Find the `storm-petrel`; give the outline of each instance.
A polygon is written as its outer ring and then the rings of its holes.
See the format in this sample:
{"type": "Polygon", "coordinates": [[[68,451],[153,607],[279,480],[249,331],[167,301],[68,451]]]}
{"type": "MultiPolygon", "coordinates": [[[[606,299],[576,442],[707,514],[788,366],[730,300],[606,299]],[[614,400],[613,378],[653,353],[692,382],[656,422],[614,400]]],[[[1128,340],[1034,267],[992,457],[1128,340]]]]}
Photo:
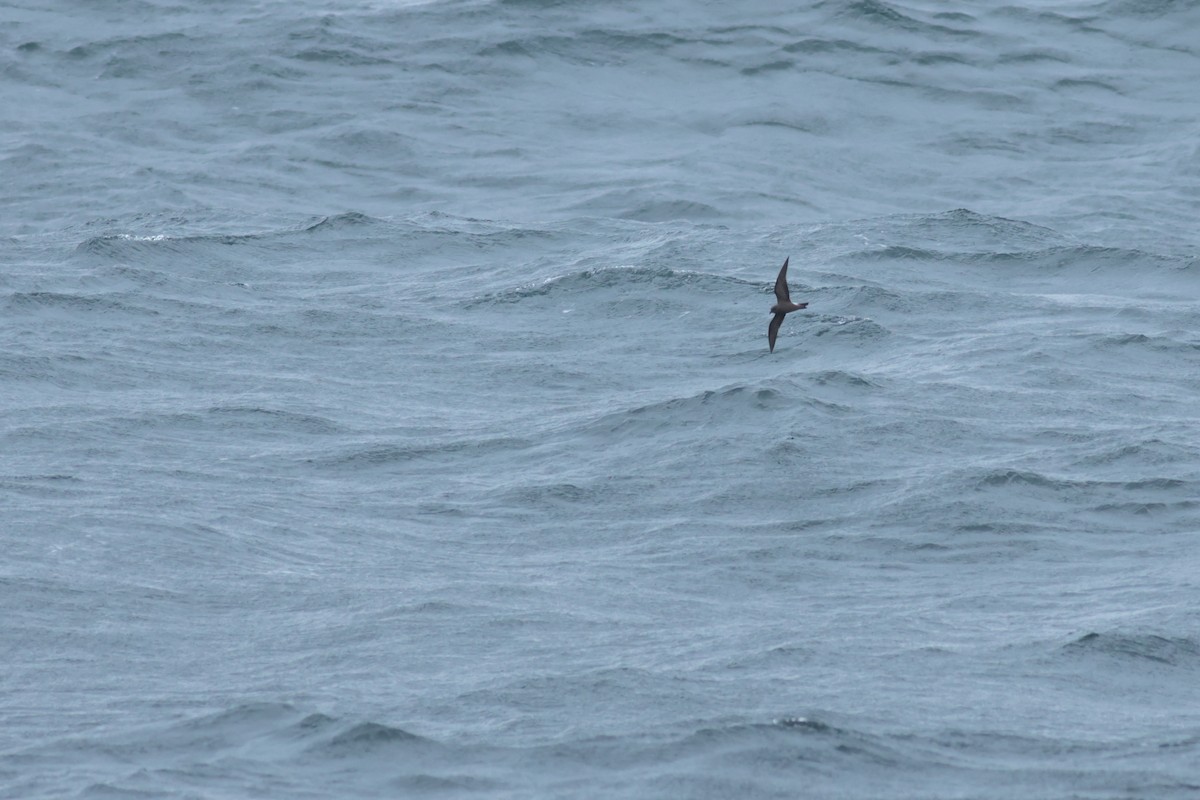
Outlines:
{"type": "Polygon", "coordinates": [[[778,275],[774,290],[778,302],[769,310],[774,315],[769,325],[768,334],[770,351],[773,352],[778,332],[786,314],[798,310],[806,308],[808,303],[791,303],[786,277],[789,258],[784,263],[778,275]]]}

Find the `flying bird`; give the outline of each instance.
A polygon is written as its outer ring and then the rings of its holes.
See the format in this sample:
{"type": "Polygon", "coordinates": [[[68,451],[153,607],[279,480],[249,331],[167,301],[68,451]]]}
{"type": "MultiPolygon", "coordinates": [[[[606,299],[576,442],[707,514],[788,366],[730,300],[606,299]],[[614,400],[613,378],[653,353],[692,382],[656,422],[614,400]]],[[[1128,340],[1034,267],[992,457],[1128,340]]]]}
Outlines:
{"type": "Polygon", "coordinates": [[[774,289],[777,300],[776,304],[771,307],[770,312],[774,315],[769,325],[768,334],[770,351],[773,352],[778,332],[786,314],[798,310],[806,308],[808,303],[792,303],[786,278],[789,258],[784,263],[778,275],[774,289]]]}

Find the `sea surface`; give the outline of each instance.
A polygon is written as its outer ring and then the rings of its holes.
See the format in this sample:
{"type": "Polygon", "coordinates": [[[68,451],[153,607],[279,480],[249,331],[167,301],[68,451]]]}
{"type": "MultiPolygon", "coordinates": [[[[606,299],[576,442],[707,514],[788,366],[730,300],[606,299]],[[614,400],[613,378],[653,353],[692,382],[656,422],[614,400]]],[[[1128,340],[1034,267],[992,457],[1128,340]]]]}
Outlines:
{"type": "Polygon", "coordinates": [[[0,2],[0,798],[829,798],[1167,800],[1200,796],[1200,4],[1167,0],[1080,2],[821,2],[248,0],[0,2]],[[788,317],[772,354],[766,336],[775,275],[788,257],[792,298],[810,306],[788,317]]]}

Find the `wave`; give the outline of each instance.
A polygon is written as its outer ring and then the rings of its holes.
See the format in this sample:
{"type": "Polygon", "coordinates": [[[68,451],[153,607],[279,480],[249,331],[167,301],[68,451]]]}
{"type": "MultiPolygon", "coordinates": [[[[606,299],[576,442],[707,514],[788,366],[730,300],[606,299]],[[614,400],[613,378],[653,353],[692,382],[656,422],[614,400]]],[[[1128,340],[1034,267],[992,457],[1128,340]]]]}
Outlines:
{"type": "Polygon", "coordinates": [[[976,19],[968,14],[932,14],[937,22],[919,19],[911,9],[908,13],[901,12],[897,5],[875,0],[827,0],[818,4],[818,8],[830,9],[834,17],[854,22],[864,22],[891,32],[902,31],[932,37],[974,38],[981,35],[978,31],[959,25],[951,26],[949,22],[970,23],[976,19]]]}
{"type": "MultiPolygon", "coordinates": [[[[156,233],[113,232],[90,237],[77,244],[74,251],[77,255],[95,256],[115,260],[131,260],[143,255],[178,255],[196,252],[199,248],[212,247],[221,249],[245,246],[284,246],[291,241],[312,242],[312,234],[333,234],[339,236],[347,232],[359,233],[365,230],[404,227],[404,223],[398,223],[356,212],[343,212],[293,226],[273,227],[264,230],[244,232],[156,233]]],[[[189,224],[188,219],[157,220],[157,226],[171,225],[177,227],[189,224]]],[[[135,263],[132,268],[145,267],[140,263],[135,263]]]]}
{"type": "Polygon", "coordinates": [[[1023,277],[1119,277],[1135,283],[1145,284],[1147,274],[1156,272],[1185,277],[1200,277],[1200,259],[1190,256],[1161,255],[1141,250],[1087,245],[1073,245],[1023,251],[993,252],[988,253],[924,250],[917,251],[890,247],[863,255],[882,260],[916,259],[924,261],[949,262],[1006,268],[1005,275],[1011,279],[1013,267],[1026,267],[1023,277]]]}
{"type": "Polygon", "coordinates": [[[326,740],[317,743],[309,748],[309,752],[338,757],[374,755],[386,750],[392,756],[402,752],[411,752],[415,746],[424,747],[436,746],[433,741],[398,728],[374,722],[362,722],[339,732],[326,740]]]}
{"type": "Polygon", "coordinates": [[[765,412],[787,404],[784,392],[777,388],[735,385],[716,390],[707,390],[690,396],[667,399],[606,414],[585,426],[584,431],[606,435],[639,431],[645,432],[675,427],[689,427],[703,423],[738,418],[746,413],[765,412]]]}
{"type": "Polygon", "coordinates": [[[1200,341],[1192,341],[1185,337],[1192,337],[1194,332],[1176,331],[1173,335],[1163,334],[1123,333],[1091,334],[1083,336],[1093,348],[1106,352],[1117,350],[1130,350],[1157,353],[1175,354],[1191,358],[1200,350],[1200,341]]]}
{"type": "Polygon", "coordinates": [[[878,389],[883,388],[881,383],[874,379],[859,373],[840,370],[825,370],[812,375],[813,382],[822,386],[835,386],[856,389],[878,389]]]}
{"type": "Polygon", "coordinates": [[[904,315],[976,314],[994,310],[997,301],[996,294],[969,289],[953,290],[934,290],[887,288],[875,285],[860,285],[856,286],[826,286],[809,292],[822,309],[852,310],[858,313],[867,313],[873,310],[904,315]]]}
{"type": "Polygon", "coordinates": [[[601,290],[626,289],[665,291],[679,290],[707,292],[717,294],[726,293],[730,287],[755,287],[761,289],[763,284],[730,277],[688,270],[626,266],[615,266],[580,271],[554,277],[535,283],[476,298],[471,302],[472,306],[515,303],[534,298],[570,296],[601,290]]]}
{"type": "Polygon", "coordinates": [[[396,727],[369,721],[347,724],[334,717],[306,710],[286,702],[252,702],[238,705],[168,725],[137,730],[101,743],[82,737],[75,741],[79,751],[97,747],[107,754],[133,760],[148,755],[173,756],[190,761],[207,756],[220,758],[226,753],[249,751],[263,757],[284,748],[297,757],[340,758],[369,755],[385,751],[395,754],[419,748],[425,752],[439,743],[396,727]]]}
{"type": "Polygon", "coordinates": [[[871,345],[890,336],[891,332],[888,328],[873,320],[859,317],[822,316],[804,321],[804,326],[807,330],[806,335],[814,338],[829,337],[841,342],[846,342],[853,346],[871,345]]]}
{"type": "Polygon", "coordinates": [[[1164,285],[1163,280],[1194,282],[1200,275],[1200,257],[1187,253],[1158,253],[1142,249],[1096,245],[1074,241],[1050,229],[1028,223],[983,215],[963,209],[931,215],[896,215],[826,228],[826,235],[850,228],[862,242],[858,247],[844,247],[826,256],[829,263],[840,265],[890,264],[903,267],[906,275],[994,289],[1021,286],[1027,291],[1057,286],[1072,293],[1119,291],[1142,297],[1178,297],[1178,286],[1164,285]]]}
{"type": "Polygon", "coordinates": [[[633,406],[608,413],[573,428],[580,433],[607,435],[636,431],[646,433],[676,428],[682,429],[735,420],[744,421],[756,414],[774,414],[783,410],[803,408],[823,413],[842,414],[855,412],[854,406],[836,401],[847,396],[847,392],[875,391],[883,387],[877,381],[857,373],[835,370],[820,370],[813,373],[796,375],[788,379],[772,378],[768,384],[734,384],[725,387],[633,406]]]}
{"type": "Polygon", "coordinates": [[[71,430],[73,435],[81,435],[88,431],[101,431],[105,434],[139,432],[143,433],[154,430],[174,432],[209,430],[243,435],[259,434],[271,437],[282,435],[325,435],[346,432],[336,421],[319,415],[255,405],[218,405],[192,411],[150,411],[129,415],[95,417],[87,421],[73,424],[71,430]]]}
{"type": "MultiPolygon", "coordinates": [[[[614,735],[569,736],[518,744],[498,738],[458,742],[423,736],[396,725],[370,720],[346,720],[282,703],[254,703],[175,724],[39,744],[21,754],[21,765],[70,763],[71,781],[88,781],[83,795],[135,797],[152,786],[157,797],[165,775],[195,791],[219,787],[225,794],[253,794],[267,776],[283,788],[364,796],[497,790],[520,796],[576,796],[584,785],[588,794],[675,796],[792,796],[798,784],[814,795],[884,796],[894,794],[899,780],[915,786],[960,786],[964,780],[994,782],[998,773],[1039,794],[1078,794],[1080,770],[1100,770],[1104,781],[1149,778],[1144,754],[1166,749],[1187,753],[1196,747],[1197,738],[1072,740],[980,728],[916,732],[902,728],[891,733],[811,714],[756,721],[754,717],[682,720],[667,730],[636,730],[614,735]],[[1135,767],[1122,767],[1121,756],[1136,754],[1135,767]],[[1069,753],[1075,769],[1063,771],[1063,752],[1069,753]]],[[[1177,643],[1136,645],[1138,661],[1175,666],[1175,649],[1194,660],[1194,646],[1177,643]]],[[[1192,785],[1168,771],[1152,775],[1169,796],[1187,796],[1192,785]]],[[[630,688],[617,674],[602,690],[615,697],[630,688]]],[[[1076,646],[1095,647],[1088,634],[1076,646]]]]}
{"type": "Polygon", "coordinates": [[[13,474],[0,474],[0,489],[15,496],[64,499],[78,495],[86,488],[84,479],[72,474],[33,474],[29,475],[13,474]]]}
{"type": "Polygon", "coordinates": [[[618,214],[620,218],[650,222],[677,220],[714,219],[723,216],[722,212],[710,204],[691,200],[664,200],[646,200],[635,204],[618,214]]]}
{"type": "MultiPolygon", "coordinates": [[[[1091,533],[1139,530],[1146,528],[1145,516],[1153,515],[1160,530],[1189,530],[1194,527],[1200,482],[1192,478],[1149,474],[1133,478],[1104,480],[1086,472],[1066,471],[1066,461],[1062,472],[1015,467],[997,467],[978,469],[950,469],[908,486],[904,493],[884,500],[877,506],[878,527],[889,530],[894,524],[938,519],[945,530],[967,533],[1039,535],[1068,538],[1079,535],[1081,523],[1091,533]]],[[[944,437],[938,437],[935,452],[945,450],[944,437]]],[[[1057,453],[1042,456],[1055,461],[1057,453]]]]}
{"type": "Polygon", "coordinates": [[[1105,14],[1112,14],[1119,17],[1123,16],[1146,17],[1157,19],[1173,17],[1196,17],[1197,8],[1195,3],[1184,0],[1109,0],[1100,5],[1105,14]]]}
{"type": "Polygon", "coordinates": [[[614,29],[589,27],[573,32],[569,35],[534,33],[518,38],[509,38],[481,45],[476,54],[483,57],[500,56],[516,56],[537,58],[543,56],[550,56],[565,62],[588,65],[610,63],[619,64],[632,57],[664,52],[676,47],[696,44],[698,40],[667,30],[646,30],[631,32],[614,29]]]}
{"type": "Polygon", "coordinates": [[[1074,479],[1063,477],[1053,477],[1040,472],[1008,468],[987,470],[971,480],[975,488],[984,489],[1000,487],[1025,487],[1050,490],[1056,492],[1074,492],[1101,489],[1109,489],[1144,492],[1150,491],[1179,492],[1190,492],[1196,487],[1197,481],[1163,477],[1123,480],[1074,479]]]}
{"type": "Polygon", "coordinates": [[[1170,637],[1151,634],[1125,634],[1089,632],[1063,646],[1063,651],[1072,654],[1092,656],[1098,655],[1147,661],[1178,667],[1200,670],[1200,642],[1190,637],[1170,637]]]}
{"type": "Polygon", "coordinates": [[[1101,466],[1109,466],[1127,470],[1139,466],[1159,469],[1166,465],[1190,465],[1200,461],[1200,446],[1151,436],[1140,441],[1127,443],[1106,445],[1094,452],[1080,457],[1073,466],[1089,469],[1101,466]]]}
{"type": "Polygon", "coordinates": [[[178,255],[196,252],[199,248],[208,247],[226,248],[253,245],[281,245],[306,233],[342,232],[386,225],[385,221],[354,212],[348,212],[322,218],[314,222],[300,226],[245,233],[136,234],[132,233],[108,233],[87,238],[75,247],[75,254],[118,260],[132,259],[142,255],[178,255]]]}
{"type": "Polygon", "coordinates": [[[255,430],[273,433],[329,434],[342,432],[342,427],[332,419],[317,415],[291,411],[283,409],[254,406],[214,406],[204,411],[204,417],[212,421],[221,429],[236,429],[255,430]]]}
{"type": "Polygon", "coordinates": [[[465,438],[446,441],[407,445],[384,443],[372,443],[339,448],[336,452],[304,459],[304,463],[327,467],[372,468],[406,463],[419,460],[468,455],[477,456],[498,453],[509,453],[526,449],[532,444],[529,440],[515,437],[496,437],[492,438],[465,438]]]}
{"type": "Polygon", "coordinates": [[[301,61],[344,67],[387,66],[395,63],[392,59],[384,57],[368,55],[358,50],[342,47],[313,47],[296,50],[289,54],[291,58],[301,61]]]}
{"type": "Polygon", "coordinates": [[[94,294],[90,295],[60,292],[37,291],[12,293],[4,298],[4,304],[7,311],[14,313],[54,310],[77,314],[133,313],[148,316],[156,316],[159,312],[136,303],[125,302],[109,294],[94,294]]]}
{"type": "Polygon", "coordinates": [[[259,242],[271,238],[272,234],[205,234],[174,236],[164,234],[140,235],[125,233],[116,233],[91,237],[78,244],[75,249],[75,254],[119,261],[137,261],[143,257],[168,256],[177,257],[195,252],[199,246],[212,246],[227,247],[259,242]]]}
{"type": "Polygon", "coordinates": [[[399,219],[385,219],[351,211],[259,231],[171,234],[106,233],[79,241],[70,257],[90,270],[90,278],[150,291],[158,298],[169,296],[185,303],[195,301],[198,296],[245,305],[267,297],[287,296],[291,288],[303,279],[317,274],[334,291],[352,293],[402,272],[424,271],[432,277],[415,288],[448,289],[447,267],[461,267],[453,271],[465,285],[478,286],[481,271],[510,274],[512,268],[502,262],[507,251],[528,262],[559,255],[563,241],[579,242],[579,235],[566,227],[546,227],[501,223],[432,212],[399,219]]]}
{"type": "Polygon", "coordinates": [[[344,212],[344,213],[323,217],[319,220],[307,226],[303,230],[309,233],[318,233],[328,231],[356,230],[365,228],[377,227],[386,224],[383,220],[357,212],[344,212]]]}
{"type": "MultiPolygon", "coordinates": [[[[473,53],[477,58],[512,69],[525,69],[536,62],[549,69],[564,65],[625,67],[632,62],[672,59],[685,68],[736,71],[738,80],[758,78],[769,80],[772,73],[791,71],[818,72],[886,85],[926,90],[927,83],[899,81],[894,66],[898,61],[939,69],[947,63],[975,65],[981,61],[985,49],[970,47],[981,35],[979,19],[966,13],[921,13],[879,0],[820,2],[809,9],[794,8],[781,18],[782,24],[722,24],[728,20],[693,26],[648,23],[632,28],[585,25],[565,33],[547,34],[535,27],[526,32],[506,30],[504,36],[479,43],[473,53]],[[811,36],[813,30],[829,31],[827,36],[811,36]],[[889,37],[880,37],[879,30],[887,30],[889,37]]],[[[463,68],[446,65],[451,70],[463,68]]]]}
{"type": "Polygon", "coordinates": [[[586,487],[567,482],[554,482],[525,486],[514,489],[505,490],[503,494],[507,502],[515,503],[522,507],[533,506],[572,505],[582,503],[592,503],[610,497],[610,493],[599,489],[586,487]]]}
{"type": "Polygon", "coordinates": [[[1052,478],[1037,472],[1012,469],[995,469],[987,472],[977,478],[976,483],[977,488],[1008,487],[1012,486],[1041,488],[1057,491],[1078,488],[1089,482],[1077,482],[1068,480],[1052,478]]]}

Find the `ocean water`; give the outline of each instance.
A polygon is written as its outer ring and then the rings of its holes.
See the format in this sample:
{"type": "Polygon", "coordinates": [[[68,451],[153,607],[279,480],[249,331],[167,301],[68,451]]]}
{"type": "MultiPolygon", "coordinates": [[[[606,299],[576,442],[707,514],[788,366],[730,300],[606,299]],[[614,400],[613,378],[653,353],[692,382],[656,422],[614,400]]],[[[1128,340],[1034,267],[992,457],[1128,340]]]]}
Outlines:
{"type": "Polygon", "coordinates": [[[30,2],[0,4],[0,796],[7,798],[491,797],[718,798],[1197,798],[1200,781],[1200,5],[1164,0],[1085,2],[491,2],[30,2]],[[765,339],[775,273],[789,256],[792,298],[811,305],[787,318],[773,354],[765,339]]]}

